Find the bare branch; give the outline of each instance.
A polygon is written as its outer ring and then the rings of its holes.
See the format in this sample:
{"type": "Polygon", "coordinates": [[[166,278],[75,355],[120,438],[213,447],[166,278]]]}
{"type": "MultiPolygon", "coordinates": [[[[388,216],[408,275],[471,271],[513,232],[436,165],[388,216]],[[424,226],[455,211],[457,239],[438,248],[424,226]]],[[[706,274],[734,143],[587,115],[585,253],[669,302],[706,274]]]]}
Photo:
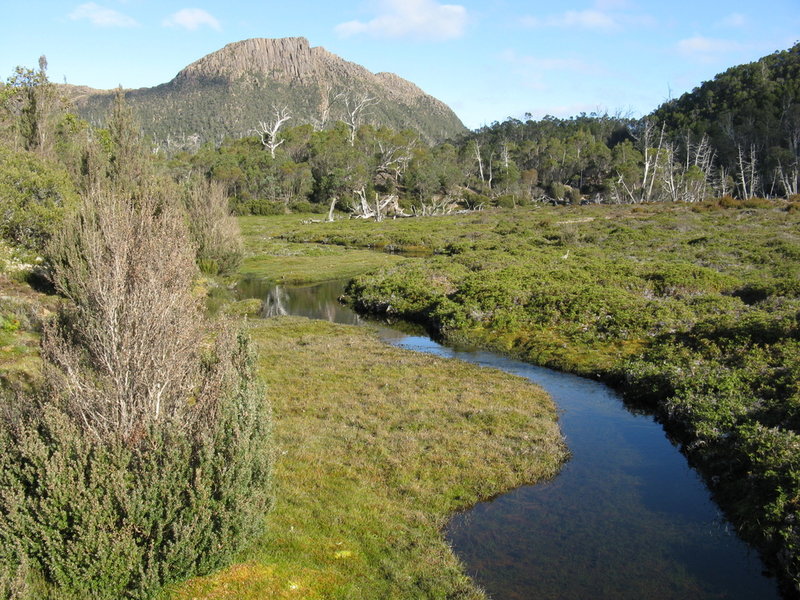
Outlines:
{"type": "Polygon", "coordinates": [[[271,158],[275,158],[275,150],[283,143],[284,139],[278,140],[278,133],[283,124],[292,118],[287,105],[281,109],[273,108],[273,118],[269,121],[259,121],[259,127],[253,131],[260,136],[261,144],[270,149],[271,158]]]}
{"type": "Polygon", "coordinates": [[[350,129],[350,135],[349,139],[351,146],[354,145],[357,130],[363,119],[363,113],[368,108],[379,103],[380,100],[365,93],[359,96],[355,96],[348,92],[341,92],[335,98],[343,101],[345,110],[344,121],[350,129]]]}

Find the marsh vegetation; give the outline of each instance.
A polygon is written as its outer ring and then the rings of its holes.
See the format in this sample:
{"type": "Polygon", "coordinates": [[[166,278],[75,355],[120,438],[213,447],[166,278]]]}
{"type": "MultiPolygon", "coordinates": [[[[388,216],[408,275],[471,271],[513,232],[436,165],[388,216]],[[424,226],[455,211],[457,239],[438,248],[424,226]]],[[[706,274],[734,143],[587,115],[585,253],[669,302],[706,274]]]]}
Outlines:
{"type": "Polygon", "coordinates": [[[800,580],[800,441],[800,211],[797,200],[797,99],[791,87],[798,47],[729,73],[641,121],[601,115],[496,124],[451,143],[428,146],[412,133],[342,123],[317,131],[309,125],[283,130],[281,143],[267,151],[255,137],[170,156],[151,152],[120,95],[101,129],[71,115],[47,79],[45,59],[37,70],[19,69],[0,90],[0,355],[2,398],[0,417],[0,597],[28,598],[482,597],[440,534],[451,513],[515,487],[552,477],[566,458],[553,404],[541,390],[516,377],[384,346],[368,331],[296,318],[233,321],[260,312],[259,301],[234,302],[239,279],[303,282],[350,278],[346,300],[360,312],[417,322],[447,342],[487,349],[618,385],[630,401],[653,411],[699,471],[739,532],[761,550],[794,594],[800,580]],[[723,129],[693,101],[712,90],[730,127],[723,129]],[[734,93],[740,79],[759,76],[748,93],[734,93]]]}

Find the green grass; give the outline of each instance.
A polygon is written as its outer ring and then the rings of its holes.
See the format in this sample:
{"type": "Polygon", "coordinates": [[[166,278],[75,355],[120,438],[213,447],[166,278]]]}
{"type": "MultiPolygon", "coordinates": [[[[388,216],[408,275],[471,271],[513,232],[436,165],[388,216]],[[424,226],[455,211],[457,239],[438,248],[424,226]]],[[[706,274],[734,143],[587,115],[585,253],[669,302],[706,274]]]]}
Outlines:
{"type": "MultiPolygon", "coordinates": [[[[320,225],[316,223],[304,223],[312,215],[282,215],[270,217],[240,217],[239,222],[245,241],[246,256],[239,271],[242,276],[261,278],[281,283],[300,284],[335,279],[349,278],[373,269],[401,262],[403,257],[390,254],[323,244],[294,244],[278,237],[293,228],[299,231],[320,225]]],[[[312,217],[319,218],[319,214],[312,217]]]]}
{"type": "Polygon", "coordinates": [[[368,330],[296,318],[281,318],[251,323],[251,333],[257,343],[262,377],[268,382],[274,413],[277,460],[274,477],[276,505],[268,518],[269,534],[243,562],[215,575],[191,581],[175,592],[174,597],[203,599],[308,598],[482,598],[482,593],[474,587],[440,534],[449,514],[520,485],[555,475],[565,456],[554,407],[545,393],[522,378],[464,363],[422,355],[383,344],[368,330]]]}
{"type": "Polygon", "coordinates": [[[789,585],[800,591],[800,451],[800,214],[784,202],[761,200],[757,202],[710,202],[697,205],[546,207],[491,211],[429,220],[374,224],[342,224],[286,233],[286,239],[319,243],[328,239],[360,247],[372,243],[422,245],[437,255],[358,276],[346,291],[359,310],[423,322],[448,341],[480,346],[515,355],[531,362],[606,379],[655,412],[705,476],[716,497],[740,532],[768,556],[789,585]]]}
{"type": "Polygon", "coordinates": [[[39,349],[41,325],[55,307],[56,297],[36,292],[26,284],[0,274],[0,389],[29,391],[35,388],[40,379],[41,364],[39,358],[39,349]]]}

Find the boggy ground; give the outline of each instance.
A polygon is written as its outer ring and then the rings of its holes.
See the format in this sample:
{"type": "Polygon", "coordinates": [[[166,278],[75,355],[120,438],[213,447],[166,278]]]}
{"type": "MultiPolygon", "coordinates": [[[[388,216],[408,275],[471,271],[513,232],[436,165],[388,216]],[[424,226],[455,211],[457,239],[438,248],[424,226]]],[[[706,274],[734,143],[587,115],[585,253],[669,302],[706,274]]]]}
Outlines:
{"type": "Polygon", "coordinates": [[[468,343],[510,353],[535,363],[602,378],[621,387],[628,397],[651,406],[705,475],[715,495],[744,536],[767,553],[791,589],[800,587],[800,262],[800,211],[797,204],[757,199],[741,203],[727,198],[695,205],[543,207],[475,213],[451,217],[370,223],[352,222],[296,227],[283,235],[287,241],[430,251],[431,257],[401,262],[355,278],[348,289],[350,300],[359,310],[420,321],[449,342],[468,343]]]}
{"type": "MultiPolygon", "coordinates": [[[[544,392],[521,378],[463,363],[422,355],[383,344],[370,330],[296,318],[250,320],[248,326],[258,348],[260,375],[267,381],[273,412],[276,449],[275,508],[268,518],[268,533],[240,563],[211,576],[194,580],[171,591],[171,597],[200,599],[297,598],[483,598],[440,534],[449,514],[518,486],[556,475],[566,455],[553,404],[544,392]]],[[[308,283],[346,277],[404,261],[399,256],[321,244],[295,244],[279,237],[289,229],[304,226],[302,217],[241,218],[248,253],[241,270],[242,277],[263,277],[278,282],[308,283]]]]}
{"type": "Polygon", "coordinates": [[[274,413],[274,435],[277,457],[274,478],[276,507],[268,517],[268,534],[241,563],[212,576],[191,581],[175,591],[173,597],[198,599],[315,598],[482,598],[439,533],[451,513],[512,488],[555,475],[565,457],[554,406],[545,393],[522,378],[452,360],[441,359],[388,346],[367,329],[289,317],[250,321],[250,331],[257,344],[260,374],[267,382],[274,413]]]}
{"type": "MultiPolygon", "coordinates": [[[[518,486],[553,476],[567,457],[554,407],[547,394],[524,379],[460,362],[421,355],[382,344],[370,330],[296,318],[279,318],[246,322],[258,350],[259,372],[266,382],[273,411],[275,451],[274,509],[266,518],[268,533],[234,565],[207,577],[196,579],[164,591],[162,598],[222,599],[303,598],[483,598],[440,534],[449,514],[518,486]]],[[[398,262],[399,257],[369,252],[291,244],[295,265],[279,268],[288,243],[266,239],[274,229],[286,230],[281,219],[247,228],[251,256],[244,265],[260,264],[277,281],[313,282],[398,262]]],[[[8,388],[32,385],[39,367],[37,347],[40,327],[57,298],[35,292],[23,282],[4,278],[1,287],[3,385],[8,388]]],[[[234,315],[248,301],[220,307],[234,315]]],[[[197,293],[206,293],[211,283],[199,280],[197,293]]]]}

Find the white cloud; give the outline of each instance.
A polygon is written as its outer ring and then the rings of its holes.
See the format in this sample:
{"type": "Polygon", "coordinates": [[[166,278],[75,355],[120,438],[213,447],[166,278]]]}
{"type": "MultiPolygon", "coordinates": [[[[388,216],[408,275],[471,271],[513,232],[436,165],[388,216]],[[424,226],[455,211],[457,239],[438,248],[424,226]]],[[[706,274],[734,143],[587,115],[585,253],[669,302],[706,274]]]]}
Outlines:
{"type": "Polygon", "coordinates": [[[74,9],[69,18],[73,20],[88,20],[94,25],[100,27],[133,27],[138,26],[138,22],[134,19],[117,11],[90,2],[80,5],[74,9]]]}
{"type": "Polygon", "coordinates": [[[601,11],[589,9],[581,11],[567,11],[562,18],[565,26],[575,26],[590,29],[598,29],[605,30],[618,28],[618,24],[614,18],[606,13],[601,11]]]}
{"type": "Polygon", "coordinates": [[[740,28],[745,26],[748,24],[748,20],[746,16],[740,13],[732,13],[716,23],[715,25],[718,27],[729,28],[740,28]]]}
{"type": "Polygon", "coordinates": [[[728,40],[712,38],[697,35],[693,37],[681,40],[677,44],[677,48],[680,53],[686,56],[691,56],[720,54],[730,52],[739,49],[740,45],[736,42],[728,40]]]}
{"type": "Polygon", "coordinates": [[[521,18],[521,24],[526,27],[548,27],[573,28],[607,32],[619,31],[627,27],[650,27],[655,25],[655,19],[649,15],[639,14],[632,14],[623,11],[631,6],[627,0],[597,0],[590,9],[578,10],[569,10],[562,13],[541,17],[535,16],[526,16],[521,18]]]}
{"type": "Polygon", "coordinates": [[[467,23],[467,10],[461,5],[440,4],[432,0],[382,0],[381,5],[383,12],[372,20],[365,22],[355,20],[339,24],[335,29],[339,34],[346,37],[361,34],[365,34],[377,37],[413,37],[438,40],[454,39],[463,36],[467,23]]]}
{"type": "Polygon", "coordinates": [[[185,8],[173,14],[168,18],[164,20],[162,24],[167,27],[180,27],[189,30],[196,30],[203,26],[207,26],[219,31],[221,28],[220,22],[212,15],[203,9],[193,8],[185,8]]]}
{"type": "Polygon", "coordinates": [[[531,16],[523,17],[522,24],[527,27],[576,27],[586,29],[609,31],[619,29],[620,25],[614,17],[605,12],[593,9],[579,11],[571,10],[559,15],[551,15],[543,18],[531,16]]]}

